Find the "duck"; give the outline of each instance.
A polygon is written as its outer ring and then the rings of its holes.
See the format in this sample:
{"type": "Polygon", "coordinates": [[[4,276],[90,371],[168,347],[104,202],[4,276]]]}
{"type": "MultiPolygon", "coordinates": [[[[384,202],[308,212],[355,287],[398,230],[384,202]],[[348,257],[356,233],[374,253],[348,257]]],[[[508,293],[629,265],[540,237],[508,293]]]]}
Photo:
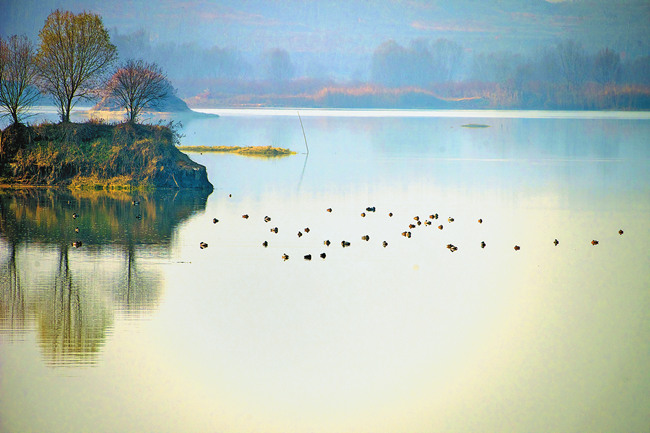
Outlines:
{"type": "Polygon", "coordinates": [[[453,217],[449,217],[448,220],[449,224],[450,223],[455,221],[453,217]]]}
{"type": "Polygon", "coordinates": [[[430,226],[432,224],[431,221],[427,220],[426,219],[425,224],[426,226],[430,226]]]}
{"type": "Polygon", "coordinates": [[[392,211],[391,213],[390,211],[388,214],[389,217],[392,217],[393,215],[392,211]]]}
{"type": "Polygon", "coordinates": [[[78,218],[78,214],[77,213],[73,213],[72,216],[73,220],[74,219],[78,218]]]}
{"type": "Polygon", "coordinates": [[[82,246],[82,242],[80,241],[73,241],[71,245],[76,248],[80,248],[82,246]]]}
{"type": "Polygon", "coordinates": [[[300,231],[298,231],[297,235],[299,238],[303,236],[302,232],[300,231]]]}
{"type": "Polygon", "coordinates": [[[326,209],[327,212],[331,213],[332,212],[332,208],[330,208],[326,209]]]}
{"type": "Polygon", "coordinates": [[[275,228],[270,229],[270,231],[277,234],[279,230],[278,231],[278,227],[273,227],[275,228]]]}
{"type": "Polygon", "coordinates": [[[553,243],[556,247],[559,243],[559,242],[557,238],[555,239],[554,239],[553,243]]]}
{"type": "Polygon", "coordinates": [[[141,214],[137,214],[135,218],[139,220],[143,219],[142,218],[142,215],[141,214]]]}
{"type": "Polygon", "coordinates": [[[367,206],[366,211],[371,212],[375,212],[376,210],[377,209],[373,206],[374,207],[368,207],[367,206]]]}
{"type": "Polygon", "coordinates": [[[311,254],[308,254],[304,256],[304,259],[309,261],[309,260],[313,259],[312,258],[311,254]]]}
{"type": "Polygon", "coordinates": [[[341,243],[342,247],[348,247],[350,246],[350,242],[343,240],[341,243]]]}
{"type": "Polygon", "coordinates": [[[74,231],[76,232],[74,233],[79,233],[79,227],[75,227],[74,231]]]}
{"type": "Polygon", "coordinates": [[[200,242],[200,249],[206,249],[208,246],[208,244],[204,242],[200,242]]]}
{"type": "Polygon", "coordinates": [[[443,225],[439,225],[437,228],[440,230],[443,230],[443,225]]]}
{"type": "Polygon", "coordinates": [[[282,255],[282,259],[285,261],[287,261],[289,259],[289,255],[287,255],[286,253],[282,255]]]}
{"type": "Polygon", "coordinates": [[[618,232],[619,235],[622,235],[624,232],[621,228],[618,232]]]}
{"type": "Polygon", "coordinates": [[[418,220],[417,223],[418,227],[419,226],[423,223],[422,222],[418,220]]]}
{"type": "Polygon", "coordinates": [[[416,221],[419,221],[419,216],[415,216],[413,219],[416,221]]]}
{"type": "Polygon", "coordinates": [[[219,222],[220,221],[216,218],[213,218],[212,222],[214,223],[212,224],[215,224],[219,222]]]}
{"type": "Polygon", "coordinates": [[[387,241],[383,241],[382,244],[382,245],[385,249],[388,245],[388,242],[387,241]]]}
{"type": "Polygon", "coordinates": [[[139,201],[133,200],[132,203],[133,206],[137,206],[141,203],[139,201]]]}
{"type": "Polygon", "coordinates": [[[448,244],[447,247],[451,252],[453,252],[457,251],[458,248],[454,245],[452,244],[448,244]]]}
{"type": "Polygon", "coordinates": [[[519,251],[520,250],[520,246],[519,245],[515,245],[514,248],[515,251],[519,251]]]}
{"type": "Polygon", "coordinates": [[[592,240],[591,242],[592,246],[593,244],[594,246],[599,244],[599,241],[597,240],[592,240]]]}
{"type": "Polygon", "coordinates": [[[324,243],[324,245],[329,247],[331,243],[329,240],[325,240],[324,243]]]}
{"type": "Polygon", "coordinates": [[[482,240],[480,244],[481,248],[485,248],[486,247],[486,243],[483,241],[482,240]]]}
{"type": "Polygon", "coordinates": [[[483,221],[480,217],[478,220],[479,225],[480,223],[481,225],[483,221]]]}
{"type": "Polygon", "coordinates": [[[243,215],[242,216],[243,219],[248,219],[249,217],[249,215],[247,214],[245,214],[243,215]]]}
{"type": "Polygon", "coordinates": [[[435,218],[434,214],[430,214],[432,215],[429,215],[429,219],[431,220],[435,219],[435,218]]]}
{"type": "Polygon", "coordinates": [[[365,217],[367,215],[363,212],[359,215],[361,215],[361,217],[365,217]]]}
{"type": "Polygon", "coordinates": [[[309,231],[311,230],[307,227],[308,228],[304,228],[304,232],[307,233],[311,232],[309,231]]]}
{"type": "Polygon", "coordinates": [[[262,244],[262,246],[266,248],[267,246],[268,248],[268,242],[266,241],[265,240],[262,244]]]}
{"type": "Polygon", "coordinates": [[[325,254],[324,252],[320,254],[320,258],[325,259],[326,257],[326,252],[325,254]]]}
{"type": "Polygon", "coordinates": [[[367,241],[369,241],[370,238],[369,235],[364,235],[363,237],[362,235],[362,240],[367,241]]]}
{"type": "Polygon", "coordinates": [[[271,220],[272,219],[268,216],[265,216],[264,218],[264,222],[270,222],[271,220]]]}
{"type": "Polygon", "coordinates": [[[414,229],[416,226],[413,224],[409,224],[409,228],[412,229],[414,229]]]}

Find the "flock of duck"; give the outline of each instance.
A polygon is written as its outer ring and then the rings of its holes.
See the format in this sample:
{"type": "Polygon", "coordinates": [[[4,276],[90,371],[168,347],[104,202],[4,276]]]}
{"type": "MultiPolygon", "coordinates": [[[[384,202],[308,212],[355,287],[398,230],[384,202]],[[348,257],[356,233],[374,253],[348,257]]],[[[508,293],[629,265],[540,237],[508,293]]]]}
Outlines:
{"type": "MultiPolygon", "coordinates": [[[[401,235],[407,238],[411,238],[413,230],[420,226],[432,226],[434,220],[439,220],[439,215],[436,213],[428,215],[428,218],[423,219],[416,215],[412,218],[412,222],[408,224],[408,230],[403,231],[401,235]]],[[[376,212],[376,206],[368,206],[365,211],[360,213],[360,217],[364,218],[370,213],[376,212]]],[[[296,233],[299,239],[305,234],[310,233],[310,228],[306,227],[296,233]]],[[[458,247],[450,243],[445,246],[452,253],[458,251],[458,247]]],[[[350,247],[352,242],[343,239],[340,243],[343,248],[350,247]]],[[[199,246],[202,250],[208,248],[207,242],[200,242],[199,246]]],[[[275,234],[279,233],[279,227],[271,227],[270,232],[275,234]]],[[[367,242],[371,239],[368,234],[361,236],[361,240],[367,242]]],[[[455,222],[455,217],[447,217],[447,223],[451,224],[455,222]]],[[[312,254],[307,254],[302,257],[307,261],[312,260],[312,254]]],[[[290,258],[288,254],[284,253],[281,258],[286,262],[290,258]]],[[[322,242],[327,247],[331,246],[331,241],[327,239],[322,242]]],[[[269,242],[265,239],[261,245],[265,248],[269,247],[269,242]]],[[[552,242],[556,247],[560,244],[559,240],[556,237],[552,242]]],[[[590,245],[595,246],[599,244],[599,240],[593,239],[590,245]]],[[[265,223],[271,222],[271,218],[265,215],[263,219],[265,223]]],[[[483,239],[479,245],[483,250],[487,245],[483,239]]],[[[323,260],[327,257],[327,253],[323,252],[318,256],[323,260]]],[[[437,224],[437,230],[444,230],[444,224],[437,224]]],[[[381,244],[384,248],[388,247],[388,242],[384,239],[381,244]]],[[[521,251],[521,246],[516,244],[513,248],[516,251],[521,251]]],[[[217,224],[220,220],[214,217],[212,220],[213,224],[217,224]]],[[[242,218],[247,220],[251,217],[247,214],[243,214],[242,218]]],[[[477,224],[483,224],[483,218],[477,220],[477,224]]],[[[332,213],[332,208],[327,208],[325,212],[332,213]]],[[[392,218],[394,214],[390,211],[387,217],[392,218]]],[[[617,234],[623,235],[624,231],[620,229],[617,234]]]]}

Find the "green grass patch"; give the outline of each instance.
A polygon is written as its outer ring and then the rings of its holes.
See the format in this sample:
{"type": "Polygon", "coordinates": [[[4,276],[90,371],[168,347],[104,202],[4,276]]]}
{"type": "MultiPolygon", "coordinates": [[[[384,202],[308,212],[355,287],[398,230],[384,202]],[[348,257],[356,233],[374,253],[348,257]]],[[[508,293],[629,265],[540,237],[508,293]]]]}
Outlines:
{"type": "Polygon", "coordinates": [[[233,153],[241,155],[250,156],[273,157],[281,157],[296,154],[296,152],[289,149],[273,147],[271,146],[250,146],[246,147],[234,146],[179,146],[178,149],[184,152],[212,152],[233,153]]]}

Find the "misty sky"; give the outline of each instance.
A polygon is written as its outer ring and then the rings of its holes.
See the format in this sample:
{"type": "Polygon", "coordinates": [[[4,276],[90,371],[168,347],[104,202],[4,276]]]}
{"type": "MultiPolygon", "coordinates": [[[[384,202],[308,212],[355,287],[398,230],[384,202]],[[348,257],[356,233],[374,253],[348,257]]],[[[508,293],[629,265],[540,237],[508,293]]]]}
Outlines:
{"type": "Polygon", "coordinates": [[[23,34],[35,38],[47,15],[56,8],[79,12],[83,10],[93,11],[101,15],[107,28],[124,34],[145,29],[154,43],[171,41],[190,42],[207,47],[217,46],[255,53],[277,47],[285,49],[292,53],[339,53],[366,55],[390,38],[404,44],[416,38],[449,38],[473,52],[502,50],[521,51],[569,38],[582,42],[587,49],[609,46],[622,53],[645,56],[650,50],[650,2],[646,0],[585,0],[563,1],[529,0],[376,0],[311,1],[301,0],[274,1],[270,0],[158,0],[0,0],[0,35],[23,34]]]}

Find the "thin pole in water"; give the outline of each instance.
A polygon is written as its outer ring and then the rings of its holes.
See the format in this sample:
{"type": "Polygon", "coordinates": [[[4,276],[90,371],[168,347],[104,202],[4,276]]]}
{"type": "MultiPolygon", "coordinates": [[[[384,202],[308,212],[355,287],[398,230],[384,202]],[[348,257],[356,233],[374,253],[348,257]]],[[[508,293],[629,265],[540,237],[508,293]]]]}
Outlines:
{"type": "Polygon", "coordinates": [[[297,111],[297,112],[301,126],[305,143],[307,152],[307,156],[309,153],[309,149],[308,147],[305,133],[304,128],[299,111],[297,111]]]}

